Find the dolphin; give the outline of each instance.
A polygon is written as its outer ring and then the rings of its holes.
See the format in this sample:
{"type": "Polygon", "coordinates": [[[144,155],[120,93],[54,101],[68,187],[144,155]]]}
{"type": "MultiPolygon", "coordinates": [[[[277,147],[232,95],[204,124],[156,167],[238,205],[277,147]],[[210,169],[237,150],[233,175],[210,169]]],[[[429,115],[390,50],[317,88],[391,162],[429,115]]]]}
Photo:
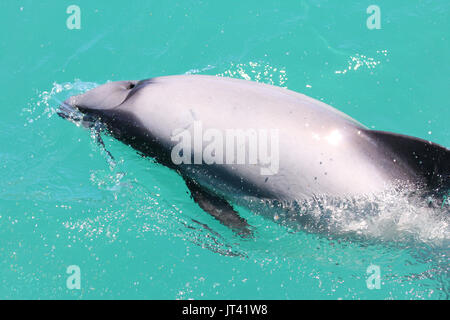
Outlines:
{"type": "Polygon", "coordinates": [[[345,114],[326,104],[302,94],[283,88],[251,81],[221,77],[200,75],[160,76],[140,81],[122,81],[106,83],[83,94],[71,97],[60,106],[59,114],[66,118],[94,119],[105,125],[108,133],[141,153],[178,172],[184,179],[193,199],[205,211],[241,235],[249,233],[249,225],[232,206],[236,204],[254,208],[252,204],[260,200],[299,201],[319,196],[343,197],[375,194],[398,186],[438,194],[450,186],[450,150],[433,142],[401,134],[371,130],[345,114]],[[232,136],[227,133],[239,131],[246,135],[239,141],[212,141],[232,136]],[[231,156],[243,149],[244,162],[231,156]],[[195,140],[181,143],[181,137],[195,140]],[[252,149],[266,149],[250,155],[252,149]],[[194,145],[200,140],[200,147],[194,145]]]}

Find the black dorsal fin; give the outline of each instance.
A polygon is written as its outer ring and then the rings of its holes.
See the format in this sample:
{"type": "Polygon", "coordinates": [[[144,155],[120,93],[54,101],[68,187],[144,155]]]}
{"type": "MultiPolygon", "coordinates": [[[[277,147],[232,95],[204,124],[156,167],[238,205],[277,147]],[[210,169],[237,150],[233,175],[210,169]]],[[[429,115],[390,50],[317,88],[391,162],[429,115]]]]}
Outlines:
{"type": "Polygon", "coordinates": [[[371,130],[367,130],[367,135],[378,144],[381,144],[385,146],[411,168],[418,176],[423,178],[429,189],[448,189],[450,186],[450,150],[442,146],[435,143],[418,138],[389,132],[371,130]]]}

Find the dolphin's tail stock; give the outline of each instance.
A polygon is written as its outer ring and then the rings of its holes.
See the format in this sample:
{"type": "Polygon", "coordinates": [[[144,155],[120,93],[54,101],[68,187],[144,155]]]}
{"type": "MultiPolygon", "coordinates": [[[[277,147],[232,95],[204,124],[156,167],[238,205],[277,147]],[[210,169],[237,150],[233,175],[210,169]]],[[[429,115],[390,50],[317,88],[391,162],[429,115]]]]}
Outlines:
{"type": "Polygon", "coordinates": [[[412,172],[420,183],[424,185],[428,192],[440,196],[450,188],[450,150],[438,144],[418,138],[394,133],[370,130],[366,130],[366,135],[371,141],[374,144],[386,151],[387,155],[386,159],[393,159],[401,166],[407,166],[408,171],[412,172]]]}

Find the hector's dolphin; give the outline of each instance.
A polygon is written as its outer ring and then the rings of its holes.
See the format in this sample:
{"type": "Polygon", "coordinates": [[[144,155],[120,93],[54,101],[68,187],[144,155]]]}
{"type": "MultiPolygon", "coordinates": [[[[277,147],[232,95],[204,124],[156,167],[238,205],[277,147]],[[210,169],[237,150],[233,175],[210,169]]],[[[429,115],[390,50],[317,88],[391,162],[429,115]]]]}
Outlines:
{"type": "Polygon", "coordinates": [[[249,81],[212,76],[188,75],[160,77],[139,81],[123,81],[107,83],[85,93],[68,99],[61,106],[60,115],[70,119],[77,112],[104,124],[110,134],[144,154],[177,171],[185,180],[192,196],[199,206],[229,227],[245,232],[248,223],[235,212],[231,203],[244,204],[261,200],[290,201],[303,200],[318,196],[347,197],[383,192],[394,186],[407,186],[437,194],[450,186],[450,149],[425,140],[393,133],[370,130],[353,119],[330,106],[299,93],[273,86],[249,81]],[[239,141],[230,132],[245,132],[244,138],[239,141]],[[244,150],[244,162],[232,155],[244,150]]]}

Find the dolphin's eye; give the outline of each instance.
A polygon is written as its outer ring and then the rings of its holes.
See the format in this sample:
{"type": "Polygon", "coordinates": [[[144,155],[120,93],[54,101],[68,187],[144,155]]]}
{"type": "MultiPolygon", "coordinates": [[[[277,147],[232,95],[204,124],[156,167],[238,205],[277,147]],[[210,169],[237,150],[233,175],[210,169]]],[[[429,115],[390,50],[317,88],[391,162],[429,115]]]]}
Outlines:
{"type": "Polygon", "coordinates": [[[130,83],[128,87],[129,90],[133,89],[135,86],[135,84],[134,83],[130,83]]]}

